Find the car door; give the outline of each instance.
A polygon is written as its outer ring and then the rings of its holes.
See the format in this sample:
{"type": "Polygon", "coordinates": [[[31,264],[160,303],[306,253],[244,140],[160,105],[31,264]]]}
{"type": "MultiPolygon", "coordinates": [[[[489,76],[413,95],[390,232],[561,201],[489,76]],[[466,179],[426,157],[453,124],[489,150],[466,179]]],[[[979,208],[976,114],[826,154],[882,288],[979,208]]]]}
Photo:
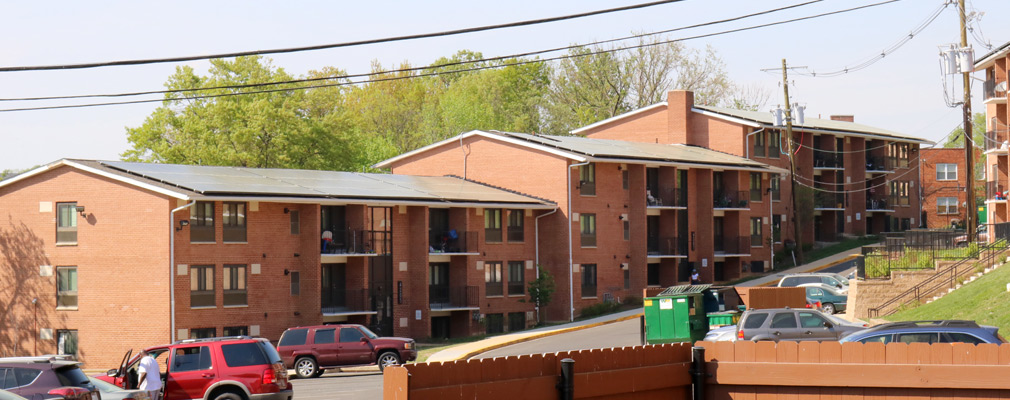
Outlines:
{"type": "Polygon", "coordinates": [[[835,324],[830,322],[818,313],[807,311],[801,311],[797,313],[800,324],[800,334],[803,338],[798,340],[811,341],[838,340],[841,331],[837,328],[835,324]]]}
{"type": "Polygon", "coordinates": [[[168,367],[165,382],[165,399],[194,399],[203,398],[208,387],[216,381],[215,367],[212,353],[209,346],[192,345],[175,347],[168,358],[168,367]]]}
{"type": "Polygon", "coordinates": [[[317,356],[317,360],[320,366],[332,366],[341,365],[340,361],[340,354],[341,350],[339,345],[336,340],[336,327],[331,328],[316,328],[312,336],[313,338],[312,350],[317,356]]]}
{"type": "Polygon", "coordinates": [[[804,340],[799,332],[795,313],[792,311],[781,311],[774,314],[769,325],[769,333],[776,341],[781,340],[804,340]]]}
{"type": "Polygon", "coordinates": [[[373,362],[372,356],[373,352],[373,346],[363,333],[355,327],[342,327],[340,331],[340,343],[341,349],[340,359],[343,365],[364,364],[373,362]]]}

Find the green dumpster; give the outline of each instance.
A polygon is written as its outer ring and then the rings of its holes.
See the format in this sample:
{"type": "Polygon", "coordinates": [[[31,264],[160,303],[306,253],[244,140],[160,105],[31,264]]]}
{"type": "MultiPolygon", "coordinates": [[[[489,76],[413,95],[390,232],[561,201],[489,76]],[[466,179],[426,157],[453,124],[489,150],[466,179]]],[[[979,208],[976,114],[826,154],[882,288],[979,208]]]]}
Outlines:
{"type": "Polygon", "coordinates": [[[709,320],[706,314],[703,297],[703,292],[712,285],[682,285],[668,288],[656,296],[643,299],[647,343],[652,344],[683,342],[692,342],[702,340],[709,330],[709,320]]]}

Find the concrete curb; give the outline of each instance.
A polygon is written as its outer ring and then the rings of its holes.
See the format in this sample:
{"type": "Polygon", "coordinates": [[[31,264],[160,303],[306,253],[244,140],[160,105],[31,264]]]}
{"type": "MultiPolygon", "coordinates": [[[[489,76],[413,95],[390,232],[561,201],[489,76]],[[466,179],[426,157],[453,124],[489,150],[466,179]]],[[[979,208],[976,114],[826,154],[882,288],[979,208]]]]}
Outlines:
{"type": "Polygon", "coordinates": [[[645,313],[638,313],[633,315],[622,317],[616,319],[559,329],[542,332],[487,346],[465,353],[453,360],[445,360],[440,362],[450,362],[470,359],[472,357],[482,353],[511,345],[541,338],[600,326],[640,318],[645,313]]]}

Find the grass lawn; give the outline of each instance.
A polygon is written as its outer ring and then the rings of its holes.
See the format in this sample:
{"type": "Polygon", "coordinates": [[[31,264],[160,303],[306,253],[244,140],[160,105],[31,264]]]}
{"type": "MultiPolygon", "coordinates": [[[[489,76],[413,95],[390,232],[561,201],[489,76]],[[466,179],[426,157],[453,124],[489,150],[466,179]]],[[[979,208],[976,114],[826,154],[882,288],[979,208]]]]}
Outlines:
{"type": "Polygon", "coordinates": [[[1010,294],[1006,289],[1006,285],[1010,280],[1010,264],[1006,264],[934,302],[886,316],[885,319],[892,321],[925,320],[954,319],[973,320],[980,324],[996,326],[1005,334],[1010,331],[1010,313],[1006,307],[1010,302],[1010,294]]]}

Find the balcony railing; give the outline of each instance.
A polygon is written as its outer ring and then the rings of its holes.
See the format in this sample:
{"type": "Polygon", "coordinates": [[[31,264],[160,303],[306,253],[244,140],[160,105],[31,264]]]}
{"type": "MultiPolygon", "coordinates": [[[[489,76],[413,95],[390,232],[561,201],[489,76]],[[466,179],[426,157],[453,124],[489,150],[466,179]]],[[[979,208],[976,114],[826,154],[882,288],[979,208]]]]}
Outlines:
{"type": "Polygon", "coordinates": [[[741,237],[731,237],[725,236],[721,238],[716,237],[714,241],[714,251],[718,254],[750,254],[751,242],[751,236],[741,237]]]}
{"type": "Polygon", "coordinates": [[[780,148],[777,146],[769,146],[768,149],[768,157],[771,158],[776,158],[780,157],[780,148]]]}
{"type": "Polygon", "coordinates": [[[324,230],[323,235],[322,254],[366,254],[375,253],[384,249],[389,249],[388,236],[385,231],[349,230],[324,230]]]}
{"type": "Polygon", "coordinates": [[[749,193],[746,191],[722,191],[713,193],[714,205],[714,209],[739,208],[748,208],[748,199],[749,193]]]}
{"type": "Polygon", "coordinates": [[[883,197],[875,198],[868,197],[866,200],[866,211],[879,210],[893,210],[889,204],[888,199],[883,197]]]}
{"type": "Polygon", "coordinates": [[[458,231],[454,230],[446,231],[433,231],[429,233],[429,252],[433,254],[438,253],[468,253],[476,251],[477,241],[477,232],[458,231]]]}
{"type": "Polygon", "coordinates": [[[1006,200],[1006,195],[1004,186],[998,182],[990,181],[986,183],[986,199],[991,200],[1006,200]]]}
{"type": "Polygon", "coordinates": [[[479,307],[479,287],[475,286],[461,286],[457,287],[443,286],[429,286],[429,309],[434,310],[461,308],[475,308],[479,307]]]}
{"type": "Polygon", "coordinates": [[[988,151],[1000,149],[1005,150],[1009,147],[1007,142],[1008,140],[1008,132],[1005,130],[991,130],[986,132],[985,139],[985,150],[988,151]]]}
{"type": "Polygon", "coordinates": [[[873,156],[866,156],[866,171],[869,172],[877,171],[882,172],[888,172],[893,171],[893,167],[890,162],[890,158],[885,157],[873,156]]]}
{"type": "Polygon", "coordinates": [[[763,245],[763,236],[760,234],[754,234],[750,235],[750,243],[751,247],[762,247],[763,245]]]}
{"type": "Polygon", "coordinates": [[[323,313],[338,313],[360,311],[370,311],[371,306],[369,289],[331,289],[323,288],[321,295],[321,307],[323,313]]]}
{"type": "Polygon", "coordinates": [[[814,168],[843,168],[842,158],[841,154],[824,152],[822,151],[817,151],[814,155],[814,168]]]}
{"type": "Polygon", "coordinates": [[[687,190],[670,187],[660,187],[662,188],[648,187],[646,195],[647,206],[672,207],[687,207],[687,190]]]}
{"type": "Polygon", "coordinates": [[[585,298],[588,297],[597,297],[597,285],[593,285],[581,284],[581,297],[585,298]]]}
{"type": "Polygon", "coordinates": [[[688,245],[687,238],[653,236],[647,237],[647,249],[648,255],[657,256],[686,256],[688,245]]]}
{"type": "Polygon", "coordinates": [[[844,194],[838,193],[828,193],[822,192],[815,195],[815,208],[822,209],[840,209],[845,207],[845,203],[844,194]]]}
{"type": "Polygon", "coordinates": [[[508,282],[507,286],[508,288],[508,295],[512,296],[517,295],[525,295],[525,289],[524,282],[508,282]]]}
{"type": "Polygon", "coordinates": [[[495,282],[485,282],[485,292],[486,296],[502,296],[504,292],[503,290],[504,284],[500,281],[495,282]]]}
{"type": "Polygon", "coordinates": [[[1006,85],[1001,85],[1003,86],[999,88],[1001,82],[996,82],[995,79],[987,79],[983,85],[983,100],[985,101],[996,98],[1005,98],[1007,94],[1006,93],[1006,85]],[[1003,90],[996,90],[1001,89],[1003,90]]]}

